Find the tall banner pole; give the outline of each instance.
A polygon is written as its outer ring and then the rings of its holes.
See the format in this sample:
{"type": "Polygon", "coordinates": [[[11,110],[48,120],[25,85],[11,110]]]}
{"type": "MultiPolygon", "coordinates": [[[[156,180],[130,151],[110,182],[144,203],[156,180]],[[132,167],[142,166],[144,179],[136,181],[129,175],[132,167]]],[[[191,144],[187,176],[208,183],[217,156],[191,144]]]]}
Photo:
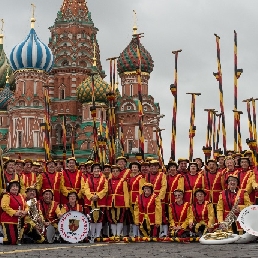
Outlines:
{"type": "Polygon", "coordinates": [[[223,92],[222,81],[222,74],[220,56],[220,37],[216,34],[214,34],[216,38],[217,56],[217,64],[218,70],[215,74],[214,72],[213,74],[218,82],[219,82],[219,86],[220,104],[220,111],[222,115],[222,128],[223,140],[223,144],[224,154],[226,154],[227,147],[226,146],[226,131],[224,106],[223,92]]]}
{"type": "Polygon", "coordinates": [[[171,84],[170,86],[170,90],[174,98],[174,103],[172,111],[172,128],[171,137],[171,159],[174,160],[175,160],[176,150],[176,132],[177,114],[177,89],[178,79],[177,74],[178,74],[177,70],[178,54],[178,53],[182,52],[182,49],[174,51],[171,53],[175,55],[175,60],[174,79],[174,84],[171,84]]]}

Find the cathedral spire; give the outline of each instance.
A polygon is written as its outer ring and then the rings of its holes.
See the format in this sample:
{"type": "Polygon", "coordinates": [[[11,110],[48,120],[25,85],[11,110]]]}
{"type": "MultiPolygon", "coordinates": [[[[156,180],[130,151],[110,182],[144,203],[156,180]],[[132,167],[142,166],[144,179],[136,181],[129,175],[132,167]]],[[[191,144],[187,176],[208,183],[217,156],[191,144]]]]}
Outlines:
{"type": "Polygon", "coordinates": [[[82,19],[87,19],[88,17],[88,9],[85,0],[64,0],[60,10],[62,14],[64,19],[70,19],[74,17],[79,17],[82,19]]]}
{"type": "Polygon", "coordinates": [[[2,25],[1,23],[0,36],[0,45],[3,45],[3,36],[4,38],[3,31],[4,21],[2,18],[1,21],[2,25]]]}

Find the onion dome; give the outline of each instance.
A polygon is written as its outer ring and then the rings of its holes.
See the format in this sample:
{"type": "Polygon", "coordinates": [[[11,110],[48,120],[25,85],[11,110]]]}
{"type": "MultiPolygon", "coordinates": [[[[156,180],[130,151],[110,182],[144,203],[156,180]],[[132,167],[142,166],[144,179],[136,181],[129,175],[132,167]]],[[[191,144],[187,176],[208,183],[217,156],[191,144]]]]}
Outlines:
{"type": "Polygon", "coordinates": [[[0,93],[0,110],[6,110],[7,108],[8,103],[11,98],[13,97],[13,93],[10,89],[9,78],[8,74],[6,77],[6,84],[4,88],[0,93]]]}
{"type": "MultiPolygon", "coordinates": [[[[117,67],[118,73],[131,72],[136,71],[138,68],[137,44],[137,38],[134,34],[133,38],[129,44],[123,51],[120,55],[117,61],[117,67]]],[[[154,62],[150,54],[140,42],[141,65],[141,71],[144,72],[149,73],[153,72],[154,62]]]]}
{"type": "Polygon", "coordinates": [[[30,32],[24,41],[14,47],[11,53],[10,58],[10,62],[13,70],[28,69],[32,69],[43,70],[48,72],[52,69],[53,63],[53,54],[48,46],[41,42],[36,33],[34,26],[35,19],[33,17],[31,20],[31,28],[30,32]]]}
{"type": "Polygon", "coordinates": [[[12,69],[11,68],[8,60],[3,48],[3,34],[0,34],[0,88],[4,88],[6,81],[7,72],[10,76],[9,81],[11,85],[14,83],[14,77],[12,73],[12,69]]]}
{"type": "MultiPolygon", "coordinates": [[[[97,73],[93,75],[94,81],[94,89],[95,101],[97,102],[101,102],[106,103],[107,101],[106,95],[109,91],[109,84],[105,82],[99,74],[100,73],[97,73]]],[[[92,77],[90,76],[80,84],[77,89],[77,98],[81,103],[85,103],[93,101],[92,100],[92,77]]],[[[94,66],[93,69],[95,68],[96,69],[94,66]]]]}

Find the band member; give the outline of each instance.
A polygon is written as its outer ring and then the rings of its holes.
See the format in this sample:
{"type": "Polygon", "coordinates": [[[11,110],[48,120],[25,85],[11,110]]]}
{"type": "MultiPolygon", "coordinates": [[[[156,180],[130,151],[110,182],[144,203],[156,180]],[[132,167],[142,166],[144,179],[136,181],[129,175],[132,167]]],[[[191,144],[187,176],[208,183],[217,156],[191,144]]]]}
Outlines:
{"type": "Polygon", "coordinates": [[[62,172],[63,168],[63,161],[61,160],[54,160],[56,166],[55,171],[58,172],[62,172]]]}
{"type": "Polygon", "coordinates": [[[31,171],[32,165],[33,163],[31,159],[25,159],[24,162],[25,166],[24,164],[24,169],[22,173],[21,177],[24,183],[25,189],[30,186],[35,184],[36,182],[36,177],[37,175],[31,171]]]}
{"type": "Polygon", "coordinates": [[[250,162],[250,169],[254,169],[255,167],[255,165],[253,159],[253,151],[249,150],[248,150],[244,153],[244,157],[245,157],[249,158],[250,162]]]}
{"type": "Polygon", "coordinates": [[[129,166],[129,168],[131,171],[131,177],[127,180],[129,193],[130,199],[130,210],[129,214],[130,218],[130,223],[134,225],[132,225],[133,229],[133,235],[134,237],[138,236],[138,234],[139,230],[138,225],[135,224],[134,212],[134,208],[137,196],[142,193],[142,188],[145,182],[145,180],[142,174],[140,174],[141,165],[137,162],[131,162],[129,166]]]}
{"type": "Polygon", "coordinates": [[[32,173],[36,174],[37,177],[40,173],[40,167],[41,167],[40,163],[36,162],[33,162],[31,170],[32,173]]]}
{"type": "Polygon", "coordinates": [[[178,173],[183,175],[188,173],[187,165],[189,162],[189,160],[184,158],[179,158],[178,161],[178,173]]]}
{"type": "Polygon", "coordinates": [[[19,181],[14,180],[9,182],[6,191],[3,196],[1,202],[2,213],[1,214],[1,220],[3,232],[4,237],[0,240],[4,244],[10,244],[14,245],[22,239],[24,231],[24,219],[28,212],[28,207],[23,196],[19,193],[20,187],[19,181]]]}
{"type": "Polygon", "coordinates": [[[193,162],[196,162],[198,166],[198,171],[202,171],[204,166],[204,163],[201,158],[197,158],[193,159],[193,162]]]}
{"type": "Polygon", "coordinates": [[[67,199],[66,199],[70,190],[71,190],[75,189],[80,200],[82,196],[81,190],[81,186],[82,172],[77,169],[76,164],[76,160],[73,156],[71,159],[70,157],[67,161],[68,168],[63,170],[60,184],[61,196],[61,204],[62,204],[66,203],[67,199]]]}
{"type": "Polygon", "coordinates": [[[188,202],[184,202],[184,192],[180,189],[178,189],[174,191],[175,199],[176,201],[170,204],[169,207],[169,218],[171,234],[174,237],[188,237],[189,235],[189,222],[193,221],[193,217],[190,203],[188,202]]]}
{"type": "Polygon", "coordinates": [[[84,196],[85,214],[91,214],[91,237],[100,237],[105,210],[106,202],[106,195],[108,191],[108,183],[105,177],[101,172],[101,168],[99,163],[93,163],[91,167],[92,172],[92,176],[88,177],[83,188],[84,196]]]}
{"type": "Polygon", "coordinates": [[[211,202],[207,201],[205,201],[206,192],[202,189],[197,189],[194,194],[194,195],[197,200],[197,201],[192,204],[191,206],[193,217],[193,221],[189,221],[189,228],[193,231],[199,236],[203,235],[206,231],[212,232],[214,227],[215,220],[215,216],[213,206],[211,202]]]}
{"type": "Polygon", "coordinates": [[[235,153],[235,151],[233,150],[227,150],[226,152],[226,156],[233,156],[235,153]]]}
{"type": "Polygon", "coordinates": [[[53,193],[52,189],[45,189],[42,194],[43,194],[43,198],[39,201],[39,205],[38,207],[41,212],[42,212],[44,219],[44,224],[46,227],[50,225],[50,224],[54,226],[57,230],[57,224],[56,222],[61,218],[62,214],[60,207],[60,205],[55,201],[53,201],[53,193]]]}
{"type": "MultiPolygon", "coordinates": [[[[227,216],[231,211],[237,216],[239,215],[240,211],[251,204],[249,196],[247,192],[238,188],[239,184],[239,180],[237,176],[233,175],[230,175],[227,179],[227,181],[228,189],[222,191],[219,197],[219,201],[217,207],[217,214],[218,222],[221,223],[223,229],[224,225],[222,222],[223,222],[227,216]]],[[[234,222],[232,225],[232,229],[235,234],[242,230],[239,225],[238,225],[234,222]]]]}
{"type": "Polygon", "coordinates": [[[239,169],[235,168],[235,164],[234,160],[232,156],[227,156],[225,159],[225,165],[226,167],[223,172],[224,182],[224,187],[226,190],[227,186],[227,179],[229,175],[233,175],[237,176],[238,172],[238,170],[239,169]]]}
{"type": "Polygon", "coordinates": [[[113,164],[111,168],[111,172],[112,176],[108,181],[108,183],[107,208],[107,213],[108,221],[109,221],[112,233],[115,236],[119,236],[122,234],[124,218],[125,212],[128,207],[129,209],[129,195],[128,190],[127,183],[124,178],[120,176],[121,170],[120,166],[114,165],[113,164]]]}
{"type": "MultiPolygon", "coordinates": [[[[22,179],[16,172],[15,174],[15,160],[11,159],[8,159],[4,164],[4,186],[5,188],[8,186],[9,182],[14,180],[19,182],[20,184],[21,190],[20,188],[20,192],[23,196],[25,194],[25,190],[24,183],[22,179]]],[[[6,189],[0,189],[0,194],[6,192],[6,189]]]]}
{"type": "Polygon", "coordinates": [[[62,176],[63,177],[62,173],[56,171],[56,165],[54,161],[52,160],[48,160],[46,163],[47,169],[46,167],[46,172],[43,173],[38,176],[37,179],[36,187],[38,191],[40,196],[42,196],[42,193],[47,189],[52,189],[52,190],[54,194],[54,200],[58,202],[60,201],[60,184],[63,180],[62,176]]]}
{"type": "Polygon", "coordinates": [[[134,210],[135,224],[139,226],[141,233],[145,236],[154,237],[158,237],[159,235],[159,229],[162,222],[162,211],[161,202],[159,198],[154,192],[153,185],[150,183],[145,183],[142,188],[143,192],[142,194],[138,195],[138,196],[135,203],[134,210]]]}
{"type": "Polygon", "coordinates": [[[78,167],[78,169],[83,173],[81,174],[86,174],[86,167],[85,163],[80,163],[78,167]]]}
{"type": "Polygon", "coordinates": [[[77,192],[74,190],[70,190],[72,191],[69,191],[68,195],[67,199],[68,197],[68,202],[62,206],[61,211],[62,215],[63,214],[70,211],[74,211],[83,212],[83,210],[82,205],[78,204],[78,199],[77,192]]]}
{"type": "Polygon", "coordinates": [[[225,166],[225,155],[221,154],[217,157],[218,167],[218,172],[223,172],[226,167],[225,166]]]}
{"type": "Polygon", "coordinates": [[[90,159],[85,163],[86,171],[86,175],[85,173],[86,177],[87,179],[87,177],[92,175],[91,167],[94,162],[92,159],[90,159]]]}
{"type": "Polygon", "coordinates": [[[24,168],[24,161],[22,160],[16,160],[15,163],[15,169],[16,175],[17,173],[20,177],[21,176],[24,168]]]}
{"type": "Polygon", "coordinates": [[[140,170],[142,175],[145,177],[148,173],[149,175],[150,169],[150,165],[149,161],[143,161],[141,164],[141,170],[140,170]]]}
{"type": "Polygon", "coordinates": [[[111,174],[111,165],[106,163],[105,165],[104,163],[102,174],[103,172],[103,174],[107,180],[108,180],[111,174]]]}
{"type": "Polygon", "coordinates": [[[242,156],[242,154],[240,153],[235,153],[232,157],[234,158],[235,166],[235,168],[239,168],[240,166],[240,160],[242,156]]]}
{"type": "Polygon", "coordinates": [[[254,174],[252,170],[250,168],[250,159],[247,157],[241,157],[240,160],[240,167],[241,167],[238,172],[238,177],[240,182],[239,189],[241,189],[246,190],[249,195],[249,196],[251,203],[254,203],[255,201],[255,192],[253,188],[254,174]]]}
{"type": "Polygon", "coordinates": [[[130,176],[130,171],[131,173],[130,169],[126,168],[127,162],[127,161],[126,157],[121,156],[117,158],[116,159],[116,164],[120,167],[121,171],[120,175],[123,179],[127,180],[130,176]]]}
{"type": "Polygon", "coordinates": [[[207,201],[211,201],[214,206],[215,211],[216,210],[216,206],[218,202],[220,193],[224,188],[224,184],[223,179],[224,181],[223,173],[220,169],[220,172],[217,167],[217,163],[215,159],[208,159],[207,164],[207,170],[203,171],[204,179],[204,187],[206,194],[207,192],[206,199],[207,201]]]}
{"type": "Polygon", "coordinates": [[[189,165],[187,174],[184,174],[184,201],[192,203],[194,198],[193,193],[194,195],[195,190],[200,188],[204,188],[204,178],[202,173],[198,173],[198,167],[197,163],[193,162],[190,162],[189,165]]]}

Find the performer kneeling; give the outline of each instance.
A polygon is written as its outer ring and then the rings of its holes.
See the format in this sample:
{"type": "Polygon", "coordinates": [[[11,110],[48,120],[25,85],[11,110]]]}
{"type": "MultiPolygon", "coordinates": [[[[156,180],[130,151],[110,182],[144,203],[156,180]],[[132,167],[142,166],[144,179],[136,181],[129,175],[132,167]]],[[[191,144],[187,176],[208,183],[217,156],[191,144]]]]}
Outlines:
{"type": "Polygon", "coordinates": [[[11,180],[8,185],[6,191],[3,196],[1,202],[2,213],[1,214],[1,220],[3,231],[4,238],[0,238],[0,243],[6,244],[6,245],[10,244],[14,245],[18,243],[20,244],[23,236],[24,230],[24,219],[28,212],[28,207],[23,196],[19,193],[20,187],[19,181],[11,180]]]}
{"type": "Polygon", "coordinates": [[[182,238],[190,236],[190,232],[188,227],[189,225],[189,221],[193,221],[191,208],[189,202],[184,202],[183,198],[184,196],[184,192],[180,189],[174,190],[175,202],[171,203],[169,207],[169,219],[170,223],[171,235],[174,237],[182,237],[182,238]]]}
{"type": "Polygon", "coordinates": [[[76,190],[70,190],[67,197],[68,199],[68,203],[64,204],[62,208],[61,207],[61,212],[62,214],[66,213],[70,211],[77,211],[82,213],[83,211],[82,205],[78,204],[78,198],[79,200],[76,190]]]}
{"type": "Polygon", "coordinates": [[[137,197],[134,208],[135,224],[140,226],[139,227],[141,232],[145,237],[158,237],[159,235],[159,229],[162,222],[162,212],[161,201],[158,196],[155,195],[153,191],[153,185],[150,183],[145,183],[142,188],[143,192],[142,194],[137,197]]]}
{"type": "Polygon", "coordinates": [[[120,167],[116,165],[112,165],[111,170],[112,176],[108,181],[108,185],[107,208],[107,215],[109,223],[110,223],[111,229],[113,236],[121,236],[122,234],[124,217],[126,208],[129,208],[129,195],[128,190],[127,183],[124,178],[121,178],[120,175],[121,170],[120,167]]]}
{"type": "Polygon", "coordinates": [[[206,201],[205,200],[206,192],[202,189],[197,189],[194,194],[194,197],[198,200],[191,205],[191,206],[193,217],[193,221],[189,221],[189,228],[199,236],[202,236],[207,230],[212,233],[214,227],[215,219],[214,211],[212,202],[206,201]]]}

